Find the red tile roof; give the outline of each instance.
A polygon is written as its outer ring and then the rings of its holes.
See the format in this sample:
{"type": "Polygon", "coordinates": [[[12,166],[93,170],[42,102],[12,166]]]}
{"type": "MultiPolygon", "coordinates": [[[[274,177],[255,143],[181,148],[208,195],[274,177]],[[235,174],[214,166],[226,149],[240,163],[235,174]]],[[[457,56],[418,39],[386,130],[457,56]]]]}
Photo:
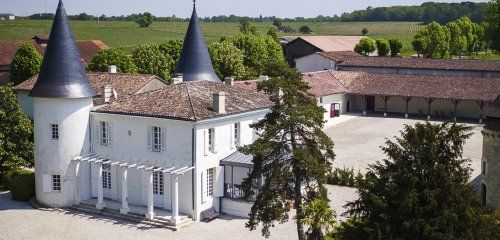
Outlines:
{"type": "MultiPolygon", "coordinates": [[[[107,84],[110,84],[117,93],[118,97],[131,95],[136,93],[148,83],[158,78],[154,75],[146,74],[128,74],[118,73],[114,74],[108,73],[88,73],[87,75],[92,86],[98,95],[102,95],[102,87],[107,84]]],[[[21,90],[29,91],[32,89],[37,80],[37,75],[12,88],[15,91],[23,91],[21,90]]]]}
{"type": "Polygon", "coordinates": [[[267,95],[263,93],[218,83],[206,81],[196,81],[194,82],[185,82],[168,86],[162,89],[157,90],[134,95],[113,102],[106,106],[94,111],[96,112],[111,113],[129,115],[144,116],[192,121],[219,117],[234,114],[262,109],[267,109],[274,106],[267,95]],[[226,114],[221,114],[216,112],[212,109],[213,105],[213,93],[226,92],[226,114]]]}
{"type": "MultiPolygon", "coordinates": [[[[38,44],[33,41],[30,42],[26,41],[0,41],[0,65],[10,65],[15,54],[19,46],[25,43],[32,43],[42,56],[45,52],[46,44],[38,44]]],[[[83,61],[87,62],[99,51],[108,48],[106,44],[99,40],[77,40],[77,45],[79,49],[80,54],[83,61]]]]}
{"type": "Polygon", "coordinates": [[[470,100],[474,100],[491,102],[500,94],[500,78],[462,77],[440,76],[415,75],[387,74],[345,71],[332,71],[332,75],[349,90],[349,93],[364,95],[397,96],[403,96],[429,98],[470,100]]]}
{"type": "MultiPolygon", "coordinates": [[[[313,94],[318,97],[331,95],[334,94],[344,93],[349,92],[344,86],[334,79],[331,73],[327,71],[320,71],[316,72],[307,73],[303,74],[303,81],[307,82],[310,88],[309,93],[313,94]]],[[[236,81],[235,86],[251,90],[257,90],[257,84],[260,80],[249,80],[247,81],[236,81]]]]}
{"type": "Polygon", "coordinates": [[[485,116],[489,117],[500,118],[500,95],[498,95],[498,96],[494,102],[488,107],[482,111],[482,114],[485,116]]]}
{"type": "Polygon", "coordinates": [[[460,70],[487,71],[500,71],[500,61],[476,60],[441,59],[419,58],[380,57],[367,57],[359,55],[351,55],[335,52],[326,52],[324,53],[318,53],[321,55],[335,61],[341,62],[341,66],[369,67],[392,68],[426,69],[460,70]]]}

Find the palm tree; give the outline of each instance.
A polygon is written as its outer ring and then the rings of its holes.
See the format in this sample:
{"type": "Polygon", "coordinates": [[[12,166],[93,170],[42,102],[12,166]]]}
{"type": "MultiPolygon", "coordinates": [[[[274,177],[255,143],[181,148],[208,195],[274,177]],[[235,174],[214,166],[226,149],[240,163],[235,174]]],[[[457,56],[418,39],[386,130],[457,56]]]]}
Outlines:
{"type": "Polygon", "coordinates": [[[337,223],[336,219],[336,215],[335,211],[330,208],[328,201],[321,199],[316,199],[308,203],[303,206],[304,216],[303,218],[298,220],[303,224],[309,226],[307,233],[307,238],[310,240],[324,240],[324,232],[327,233],[329,232],[331,228],[335,227],[337,223]]]}

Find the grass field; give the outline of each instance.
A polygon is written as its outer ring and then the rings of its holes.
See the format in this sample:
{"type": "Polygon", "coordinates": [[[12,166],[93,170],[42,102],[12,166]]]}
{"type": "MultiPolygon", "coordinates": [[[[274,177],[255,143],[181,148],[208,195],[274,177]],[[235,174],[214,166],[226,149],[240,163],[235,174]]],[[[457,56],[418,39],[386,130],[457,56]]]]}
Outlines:
{"type": "MultiPolygon", "coordinates": [[[[136,23],[128,21],[118,21],[102,22],[98,23],[94,21],[72,21],[72,25],[76,38],[81,40],[92,39],[99,39],[103,41],[111,47],[117,47],[129,50],[139,43],[159,43],[169,39],[183,39],[188,23],[184,22],[176,23],[174,28],[174,22],[156,22],[149,28],[139,28],[136,23]]],[[[365,23],[361,22],[351,23],[302,23],[298,22],[289,24],[296,29],[303,25],[310,26],[316,35],[360,35],[362,27],[367,27],[370,32],[370,37],[377,38],[382,37],[386,38],[397,37],[403,41],[404,45],[403,53],[408,54],[412,53],[410,43],[413,36],[421,26],[421,23],[411,22],[373,22],[365,23]]],[[[0,40],[26,40],[37,34],[44,34],[50,31],[50,27],[51,21],[35,20],[18,20],[14,21],[0,21],[0,40]]],[[[239,33],[239,28],[238,23],[209,23],[203,22],[202,27],[208,42],[216,40],[223,36],[232,36],[239,33]]],[[[271,27],[271,22],[264,23],[255,23],[261,33],[266,33],[271,27]]]]}

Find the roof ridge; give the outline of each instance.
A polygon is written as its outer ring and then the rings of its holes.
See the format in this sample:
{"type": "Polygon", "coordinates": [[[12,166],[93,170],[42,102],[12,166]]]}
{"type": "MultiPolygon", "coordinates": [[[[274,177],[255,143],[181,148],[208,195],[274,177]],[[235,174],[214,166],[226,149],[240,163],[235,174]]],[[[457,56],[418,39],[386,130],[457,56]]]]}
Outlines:
{"type": "Polygon", "coordinates": [[[192,101],[190,92],[187,84],[185,84],[181,86],[185,86],[186,91],[188,96],[188,101],[191,109],[193,113],[193,117],[195,121],[197,118],[193,103],[192,101]]]}

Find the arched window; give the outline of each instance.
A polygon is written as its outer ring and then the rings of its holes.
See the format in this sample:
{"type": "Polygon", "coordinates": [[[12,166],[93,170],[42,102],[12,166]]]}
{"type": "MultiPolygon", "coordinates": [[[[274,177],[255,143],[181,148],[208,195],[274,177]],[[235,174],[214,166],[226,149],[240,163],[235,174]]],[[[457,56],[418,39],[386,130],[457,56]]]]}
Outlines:
{"type": "Polygon", "coordinates": [[[481,184],[481,197],[482,203],[485,207],[486,203],[486,195],[487,189],[485,184],[483,184],[485,183],[481,184]]]}

